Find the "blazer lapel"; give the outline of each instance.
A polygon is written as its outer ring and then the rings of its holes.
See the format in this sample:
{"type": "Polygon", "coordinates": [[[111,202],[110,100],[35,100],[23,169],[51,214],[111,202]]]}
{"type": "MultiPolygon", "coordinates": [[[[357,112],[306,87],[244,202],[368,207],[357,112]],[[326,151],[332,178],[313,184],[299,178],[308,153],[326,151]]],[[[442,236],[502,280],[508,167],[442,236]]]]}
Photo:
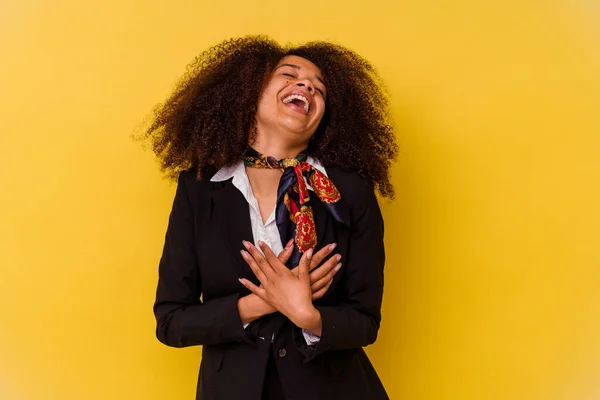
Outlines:
{"type": "Polygon", "coordinates": [[[242,193],[229,181],[222,182],[212,182],[213,186],[212,195],[215,214],[226,237],[233,264],[239,268],[241,275],[259,286],[260,283],[249,266],[240,254],[240,250],[244,249],[242,242],[244,240],[254,243],[248,204],[242,193]]]}

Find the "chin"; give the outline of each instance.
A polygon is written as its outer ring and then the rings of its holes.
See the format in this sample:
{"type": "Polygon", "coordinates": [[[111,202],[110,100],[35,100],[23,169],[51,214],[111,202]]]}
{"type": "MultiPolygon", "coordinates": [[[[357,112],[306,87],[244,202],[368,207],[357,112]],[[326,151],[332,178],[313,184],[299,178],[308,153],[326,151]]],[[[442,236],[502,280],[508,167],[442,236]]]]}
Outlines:
{"type": "Polygon", "coordinates": [[[308,141],[309,142],[312,135],[310,135],[305,132],[299,132],[287,131],[289,132],[286,136],[286,137],[291,143],[296,144],[304,144],[308,145],[308,141]]]}
{"type": "Polygon", "coordinates": [[[280,123],[281,129],[289,132],[295,135],[302,136],[306,137],[308,141],[308,138],[314,133],[316,129],[309,127],[306,123],[295,120],[286,119],[280,123]]]}

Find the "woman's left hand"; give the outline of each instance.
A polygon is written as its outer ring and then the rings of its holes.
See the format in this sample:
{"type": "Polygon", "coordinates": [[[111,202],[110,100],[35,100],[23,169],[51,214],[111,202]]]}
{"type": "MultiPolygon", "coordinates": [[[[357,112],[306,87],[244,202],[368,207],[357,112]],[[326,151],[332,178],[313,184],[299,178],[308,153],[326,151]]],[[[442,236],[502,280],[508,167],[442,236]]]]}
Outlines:
{"type": "Polygon", "coordinates": [[[247,252],[242,250],[242,255],[258,279],[261,283],[260,288],[242,277],[240,281],[244,286],[288,317],[296,326],[313,331],[320,331],[321,320],[320,314],[312,304],[312,292],[309,274],[310,259],[312,255],[312,248],[305,252],[300,259],[297,276],[281,261],[265,243],[261,241],[259,245],[265,256],[250,242],[244,242],[247,252]]]}

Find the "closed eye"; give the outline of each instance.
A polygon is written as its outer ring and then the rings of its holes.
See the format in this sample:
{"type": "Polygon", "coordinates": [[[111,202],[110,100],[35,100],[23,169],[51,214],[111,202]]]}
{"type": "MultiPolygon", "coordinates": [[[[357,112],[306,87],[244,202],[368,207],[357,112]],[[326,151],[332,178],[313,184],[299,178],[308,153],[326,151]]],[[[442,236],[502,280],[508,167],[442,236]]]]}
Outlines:
{"type": "MultiPolygon", "coordinates": [[[[286,76],[292,78],[296,78],[296,76],[290,73],[284,73],[286,72],[282,73],[282,76],[286,76]]],[[[324,96],[324,91],[322,89],[316,88],[316,90],[322,95],[320,96],[324,96]]]]}

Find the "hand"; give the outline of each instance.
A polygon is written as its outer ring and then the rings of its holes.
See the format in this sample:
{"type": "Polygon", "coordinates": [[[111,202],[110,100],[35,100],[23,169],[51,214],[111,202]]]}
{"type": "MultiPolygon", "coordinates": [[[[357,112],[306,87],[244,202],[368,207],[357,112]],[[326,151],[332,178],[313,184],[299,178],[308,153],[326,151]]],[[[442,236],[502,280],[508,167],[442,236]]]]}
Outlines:
{"type": "MultiPolygon", "coordinates": [[[[315,271],[315,281],[311,284],[309,273],[311,262],[312,249],[304,253],[295,272],[290,271],[285,265],[281,258],[278,258],[266,244],[259,242],[261,249],[264,253],[264,257],[257,248],[248,242],[244,242],[244,246],[248,249],[248,252],[242,250],[242,255],[261,283],[260,288],[246,279],[240,279],[241,283],[259,297],[287,316],[297,325],[310,321],[314,323],[318,313],[312,305],[313,292],[312,287],[316,288],[315,295],[322,296],[326,291],[331,283],[332,276],[340,269],[333,266],[338,258],[334,257],[326,263],[331,270],[315,271]]],[[[335,246],[327,246],[321,254],[313,268],[328,254],[332,251],[335,246]]]]}
{"type": "MultiPolygon", "coordinates": [[[[322,248],[311,257],[309,270],[312,272],[309,273],[312,292],[312,301],[322,298],[331,285],[335,274],[339,271],[342,265],[339,261],[341,260],[341,255],[337,254],[329,258],[326,262],[321,265],[322,261],[336,248],[336,244],[332,243],[322,248]],[[313,270],[318,267],[316,271],[313,270]]],[[[286,264],[293,251],[293,239],[288,242],[285,248],[281,251],[277,257],[283,264],[286,264]]],[[[298,277],[298,266],[290,270],[298,277]]],[[[276,310],[270,311],[275,312],[276,310]]]]}
{"type": "MultiPolygon", "coordinates": [[[[247,324],[263,316],[276,312],[276,308],[253,293],[239,298],[237,304],[239,316],[243,324],[247,324]]],[[[280,252],[279,257],[282,262],[286,263],[292,253],[292,245],[293,241],[290,241],[284,249],[280,252]]]]}
{"type": "MultiPolygon", "coordinates": [[[[313,301],[322,297],[328,290],[333,280],[334,275],[338,272],[341,266],[340,260],[342,255],[337,254],[329,258],[325,263],[321,264],[324,258],[328,256],[335,248],[336,244],[335,243],[325,246],[311,257],[310,272],[310,278],[313,301]],[[320,267],[317,270],[313,271],[316,267],[320,267]]],[[[253,293],[243,297],[238,300],[238,310],[243,324],[251,322],[263,316],[276,312],[278,310],[270,304],[253,293]]],[[[290,240],[286,246],[278,256],[279,260],[284,264],[288,261],[293,251],[293,240],[290,240]]],[[[297,277],[298,273],[298,267],[291,270],[297,277]]]]}

